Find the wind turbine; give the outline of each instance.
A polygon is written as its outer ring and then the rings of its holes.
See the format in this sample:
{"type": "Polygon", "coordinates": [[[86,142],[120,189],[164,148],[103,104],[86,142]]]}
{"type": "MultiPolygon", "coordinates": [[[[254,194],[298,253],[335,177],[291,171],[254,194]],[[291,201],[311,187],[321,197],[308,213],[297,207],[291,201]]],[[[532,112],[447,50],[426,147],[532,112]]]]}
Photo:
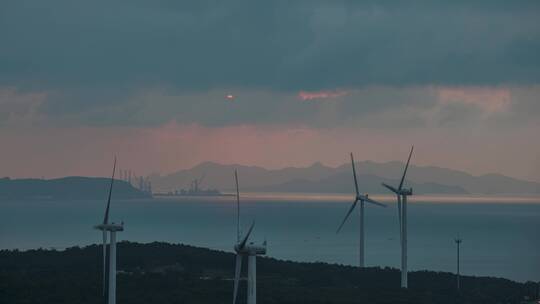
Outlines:
{"type": "Polygon", "coordinates": [[[234,285],[233,298],[233,304],[236,304],[236,300],[241,272],[242,260],[244,256],[248,256],[248,268],[247,291],[247,304],[256,304],[256,256],[266,254],[266,240],[262,246],[254,245],[252,242],[248,243],[249,237],[254,227],[255,222],[252,223],[248,231],[242,240],[240,240],[239,219],[240,203],[238,181],[237,171],[235,169],[235,178],[237,194],[237,243],[234,247],[236,254],[236,261],[234,285]]]}
{"type": "Polygon", "coordinates": [[[116,304],[116,231],[124,231],[123,224],[118,225],[113,222],[109,224],[109,215],[110,205],[116,165],[116,156],[114,160],[113,171],[109,191],[107,204],[103,221],[101,224],[94,226],[95,229],[102,231],[103,239],[103,295],[108,295],[108,304],[116,304]],[[107,241],[107,232],[110,233],[109,256],[109,261],[108,278],[107,276],[106,261],[107,249],[106,251],[107,241]],[[108,290],[106,286],[107,277],[108,279],[108,290]]]}
{"type": "Polygon", "coordinates": [[[408,288],[407,265],[407,197],[413,194],[412,188],[406,189],[403,188],[404,181],[413,151],[414,147],[412,145],[410,152],[402,177],[399,185],[397,189],[387,184],[383,183],[381,184],[391,191],[396,194],[397,198],[398,212],[398,217],[400,229],[401,257],[401,288],[408,288]]]}
{"type": "Polygon", "coordinates": [[[359,189],[357,179],[353,155],[351,152],[351,161],[355,187],[356,193],[355,199],[353,203],[339,227],[335,233],[339,233],[341,229],[350,215],[352,213],[358,202],[360,202],[360,235],[359,266],[361,268],[365,267],[364,258],[365,260],[364,247],[364,203],[366,202],[383,207],[386,207],[386,205],[373,200],[368,197],[368,193],[363,195],[359,193],[359,189]]]}
{"type": "Polygon", "coordinates": [[[457,281],[457,287],[458,293],[460,290],[460,244],[462,243],[462,239],[458,236],[455,240],[455,242],[457,246],[457,277],[456,275],[457,281]]]}

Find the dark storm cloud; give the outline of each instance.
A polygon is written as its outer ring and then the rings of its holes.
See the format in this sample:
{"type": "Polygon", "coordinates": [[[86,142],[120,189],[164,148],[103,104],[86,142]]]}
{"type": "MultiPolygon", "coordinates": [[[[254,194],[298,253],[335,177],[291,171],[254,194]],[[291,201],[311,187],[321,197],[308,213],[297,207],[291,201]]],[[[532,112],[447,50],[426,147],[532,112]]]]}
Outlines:
{"type": "Polygon", "coordinates": [[[450,3],[406,1],[401,2],[271,1],[43,1],[17,1],[5,1],[2,5],[0,33],[3,41],[0,51],[1,82],[15,84],[73,86],[128,86],[138,83],[166,83],[179,88],[194,90],[228,86],[258,86],[276,89],[315,89],[376,84],[404,85],[419,84],[468,84],[533,83],[540,79],[540,28],[537,21],[540,17],[538,2],[454,2],[450,3]]]}

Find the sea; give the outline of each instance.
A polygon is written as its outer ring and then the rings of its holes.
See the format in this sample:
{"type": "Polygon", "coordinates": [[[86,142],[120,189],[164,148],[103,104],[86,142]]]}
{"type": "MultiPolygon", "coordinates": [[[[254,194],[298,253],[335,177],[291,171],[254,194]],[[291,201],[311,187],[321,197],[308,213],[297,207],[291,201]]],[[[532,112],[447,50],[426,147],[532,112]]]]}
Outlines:
{"type": "MultiPolygon", "coordinates": [[[[410,270],[456,271],[457,253],[455,239],[461,237],[461,273],[465,275],[501,277],[521,282],[540,281],[540,197],[452,196],[410,196],[408,207],[408,258],[410,270]]],[[[253,220],[256,225],[249,240],[257,244],[267,240],[267,256],[279,259],[306,262],[324,262],[358,266],[359,238],[359,211],[355,210],[341,231],[335,232],[352,203],[353,195],[303,194],[281,194],[247,193],[241,195],[240,212],[240,233],[245,233],[253,220]]],[[[237,239],[237,206],[235,197],[170,197],[136,200],[117,200],[113,197],[110,216],[111,221],[124,223],[125,231],[117,233],[118,240],[147,243],[157,241],[186,244],[231,252],[237,239]]],[[[62,250],[67,247],[95,244],[101,242],[101,233],[92,227],[102,222],[106,203],[105,199],[89,201],[81,200],[65,201],[43,200],[0,201],[0,249],[17,249],[22,250],[40,248],[62,250]]],[[[387,208],[366,204],[365,213],[365,260],[367,266],[390,267],[398,268],[400,260],[399,229],[395,197],[374,195],[373,198],[387,204],[387,208]]]]}

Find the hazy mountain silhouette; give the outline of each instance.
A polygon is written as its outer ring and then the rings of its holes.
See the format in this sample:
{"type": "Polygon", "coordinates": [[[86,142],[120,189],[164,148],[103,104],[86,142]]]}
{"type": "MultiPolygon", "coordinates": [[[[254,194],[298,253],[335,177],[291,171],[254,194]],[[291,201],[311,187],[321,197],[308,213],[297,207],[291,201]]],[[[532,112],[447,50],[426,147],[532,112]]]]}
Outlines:
{"type": "MultiPolygon", "coordinates": [[[[407,174],[407,180],[418,183],[435,183],[443,185],[451,185],[460,187],[470,193],[479,194],[540,194],[540,183],[516,179],[499,174],[488,174],[477,176],[461,171],[433,166],[416,166],[412,165],[407,174]]],[[[378,163],[369,161],[357,162],[357,171],[366,174],[371,174],[385,178],[395,178],[401,176],[404,164],[400,162],[396,161],[384,163],[378,163]]],[[[346,164],[339,167],[342,170],[350,170],[350,165],[346,164]]]]}
{"type": "MultiPolygon", "coordinates": [[[[354,186],[352,173],[348,172],[342,172],[317,181],[311,181],[300,179],[290,181],[280,184],[248,189],[254,191],[259,191],[301,193],[317,192],[322,193],[354,193],[354,186]]],[[[408,183],[407,186],[414,188],[414,193],[421,194],[467,194],[468,192],[462,188],[457,186],[448,186],[435,183],[408,183]]],[[[383,178],[373,175],[357,175],[359,185],[362,185],[360,191],[370,193],[390,193],[381,188],[381,182],[392,184],[399,184],[397,180],[383,178]]]]}
{"type": "Polygon", "coordinates": [[[302,179],[310,181],[316,181],[336,173],[335,168],[327,167],[317,162],[310,167],[300,168],[291,167],[278,170],[269,170],[261,167],[236,165],[231,164],[225,165],[209,162],[204,162],[190,169],[182,170],[172,174],[164,176],[152,175],[150,179],[154,188],[163,191],[167,191],[180,188],[187,188],[192,180],[204,176],[202,187],[216,188],[226,190],[234,190],[234,184],[233,173],[236,168],[239,173],[239,178],[242,189],[257,188],[270,185],[275,185],[297,179],[302,179]]]}
{"type": "MultiPolygon", "coordinates": [[[[46,179],[14,179],[4,178],[0,179],[0,199],[107,199],[110,182],[110,178],[78,177],[64,177],[64,178],[44,180],[46,179]]],[[[150,195],[135,188],[125,181],[115,180],[112,196],[115,199],[128,199],[149,197],[150,195]]]]}
{"type": "MultiPolygon", "coordinates": [[[[186,188],[192,179],[204,176],[203,187],[215,188],[231,192],[234,188],[233,170],[238,169],[241,189],[247,191],[290,192],[335,193],[349,193],[354,190],[351,168],[349,163],[334,168],[318,163],[303,168],[293,167],[275,170],[271,170],[256,166],[226,165],[209,162],[204,162],[190,169],[181,170],[169,175],[162,176],[156,175],[150,176],[155,190],[166,191],[181,188],[186,188]]],[[[477,176],[461,171],[431,166],[419,166],[411,165],[408,172],[406,183],[407,188],[413,186],[415,193],[434,194],[540,194],[540,183],[521,180],[498,174],[490,174],[477,176]]],[[[370,161],[356,162],[360,186],[362,190],[371,193],[389,193],[386,189],[380,186],[381,182],[397,185],[403,169],[404,163],[395,161],[384,163],[378,163],[370,161]]]]}

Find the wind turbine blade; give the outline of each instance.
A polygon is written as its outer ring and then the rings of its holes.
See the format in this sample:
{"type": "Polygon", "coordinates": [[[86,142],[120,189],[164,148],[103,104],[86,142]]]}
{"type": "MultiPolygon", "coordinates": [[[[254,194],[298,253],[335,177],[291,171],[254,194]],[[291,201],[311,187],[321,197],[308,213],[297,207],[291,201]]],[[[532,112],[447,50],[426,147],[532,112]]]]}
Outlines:
{"type": "Polygon", "coordinates": [[[410,152],[405,168],[400,182],[398,190],[401,190],[405,179],[406,174],[409,164],[411,157],[413,152],[414,146],[412,146],[410,152]]]}
{"type": "Polygon", "coordinates": [[[383,186],[393,192],[397,194],[398,192],[398,190],[391,186],[385,183],[382,183],[383,186]]]}
{"type": "Polygon", "coordinates": [[[108,197],[107,205],[105,213],[104,218],[103,224],[108,224],[109,211],[110,207],[111,198],[114,180],[115,171],[116,165],[116,156],[115,156],[114,160],[113,171],[110,186],[108,197]]]}
{"type": "Polygon", "coordinates": [[[369,197],[362,195],[359,196],[360,200],[362,200],[368,202],[372,204],[377,205],[383,207],[387,207],[387,205],[376,201],[372,199],[369,198],[369,197]]]}
{"type": "Polygon", "coordinates": [[[351,206],[342,222],[336,232],[337,233],[339,233],[341,229],[350,215],[354,209],[358,201],[358,199],[355,199],[355,200],[351,206]]]}
{"type": "Polygon", "coordinates": [[[240,223],[240,205],[239,186],[238,179],[237,170],[235,170],[235,179],[236,185],[237,203],[237,243],[240,242],[240,227],[239,229],[240,223]]]}
{"type": "Polygon", "coordinates": [[[356,173],[354,160],[353,155],[354,154],[350,153],[352,166],[354,181],[354,183],[357,197],[359,194],[359,192],[357,178],[356,173]]]}
{"type": "Polygon", "coordinates": [[[107,237],[107,233],[104,229],[103,231],[103,241],[102,245],[103,249],[103,278],[102,276],[103,282],[103,296],[107,295],[106,294],[106,283],[107,285],[106,278],[106,273],[107,275],[106,268],[106,247],[107,237]]]}
{"type": "Polygon", "coordinates": [[[241,273],[242,261],[242,256],[241,254],[237,254],[236,257],[235,274],[234,283],[233,300],[233,304],[237,303],[236,302],[237,295],[240,277],[241,273]]]}
{"type": "Polygon", "coordinates": [[[255,223],[254,221],[253,221],[246,235],[242,241],[239,245],[240,250],[241,249],[244,248],[245,245],[254,227],[255,223]]]}

